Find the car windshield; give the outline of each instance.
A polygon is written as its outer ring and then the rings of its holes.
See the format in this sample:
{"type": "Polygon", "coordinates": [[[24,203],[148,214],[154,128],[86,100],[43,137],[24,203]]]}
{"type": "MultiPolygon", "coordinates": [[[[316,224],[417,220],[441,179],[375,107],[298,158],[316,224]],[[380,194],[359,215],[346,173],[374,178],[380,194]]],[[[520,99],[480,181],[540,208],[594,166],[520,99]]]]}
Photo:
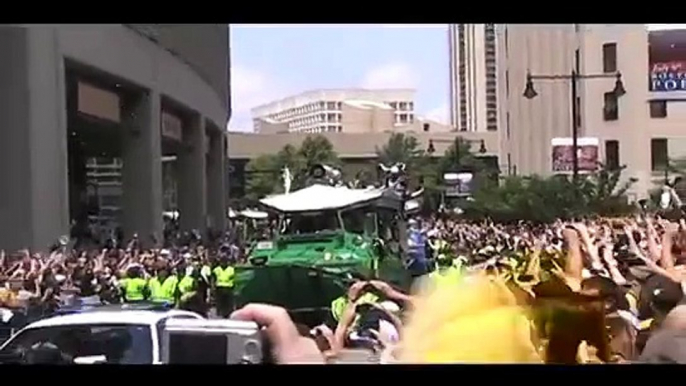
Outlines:
{"type": "Polygon", "coordinates": [[[28,329],[20,333],[0,351],[0,355],[21,352],[25,352],[38,345],[49,344],[56,346],[64,356],[71,358],[104,356],[108,364],[151,364],[153,360],[152,340],[150,327],[146,325],[123,325],[76,325],[45,327],[28,329]]]}
{"type": "Polygon", "coordinates": [[[340,229],[340,224],[336,211],[323,211],[325,212],[303,213],[289,215],[286,219],[286,227],[283,233],[284,235],[311,234],[336,231],[340,229]]]}

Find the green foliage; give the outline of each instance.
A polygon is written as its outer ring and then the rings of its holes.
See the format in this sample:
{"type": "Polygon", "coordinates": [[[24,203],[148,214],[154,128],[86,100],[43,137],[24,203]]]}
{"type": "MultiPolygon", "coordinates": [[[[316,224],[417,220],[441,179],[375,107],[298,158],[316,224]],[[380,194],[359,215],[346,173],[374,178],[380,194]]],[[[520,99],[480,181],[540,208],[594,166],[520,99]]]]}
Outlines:
{"type": "Polygon", "coordinates": [[[412,136],[407,136],[402,133],[393,133],[386,144],[380,149],[377,148],[376,152],[380,162],[386,165],[391,165],[397,163],[405,163],[410,171],[424,156],[424,152],[420,147],[418,140],[412,136]]]}
{"type": "Polygon", "coordinates": [[[381,149],[377,148],[376,152],[380,163],[389,166],[398,163],[404,163],[411,180],[415,185],[421,183],[423,172],[427,171],[428,158],[425,156],[424,151],[415,137],[401,133],[393,133],[390,137],[387,143],[381,149]]]}
{"type": "Polygon", "coordinates": [[[546,178],[537,176],[527,177],[516,176],[506,178],[499,186],[490,186],[477,190],[465,209],[465,216],[474,219],[490,218],[497,222],[515,222],[521,220],[539,223],[549,223],[559,218],[567,219],[598,215],[603,216],[618,216],[630,213],[634,208],[627,203],[626,192],[636,180],[630,179],[620,184],[623,168],[611,169],[601,166],[600,170],[590,175],[581,176],[577,186],[566,176],[554,176],[546,178]]]}
{"type": "Polygon", "coordinates": [[[448,147],[444,155],[439,160],[438,166],[440,174],[451,172],[457,172],[463,170],[468,170],[473,172],[477,172],[483,170],[483,164],[475,154],[473,150],[470,142],[466,141],[459,137],[457,137],[455,142],[448,147]]]}
{"type": "Polygon", "coordinates": [[[246,190],[248,198],[255,199],[260,199],[270,194],[283,193],[283,182],[282,170],[287,166],[293,177],[292,190],[302,188],[305,182],[309,168],[312,164],[321,163],[336,166],[340,164],[332,145],[325,136],[318,135],[311,135],[304,139],[299,149],[291,144],[285,146],[275,155],[263,155],[250,161],[246,169],[248,173],[246,190]]]}
{"type": "Polygon", "coordinates": [[[249,199],[255,200],[271,194],[276,190],[276,182],[280,180],[280,170],[277,157],[270,155],[262,155],[257,158],[251,160],[246,167],[247,180],[246,185],[246,192],[249,199]]]}

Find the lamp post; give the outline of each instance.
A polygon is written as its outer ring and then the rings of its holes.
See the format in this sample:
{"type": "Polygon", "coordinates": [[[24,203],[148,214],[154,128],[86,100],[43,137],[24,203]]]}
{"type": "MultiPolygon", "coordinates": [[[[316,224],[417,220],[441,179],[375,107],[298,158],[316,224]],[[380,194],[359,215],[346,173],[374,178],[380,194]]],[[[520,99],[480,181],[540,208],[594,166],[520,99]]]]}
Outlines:
{"type": "Polygon", "coordinates": [[[463,141],[467,143],[478,142],[479,144],[479,149],[478,151],[480,155],[486,154],[487,150],[485,144],[485,140],[466,140],[458,136],[456,136],[454,140],[448,139],[429,139],[429,143],[427,149],[427,153],[431,156],[435,153],[436,149],[435,150],[434,142],[439,143],[450,143],[454,144],[455,150],[456,162],[458,169],[460,165],[460,159],[461,155],[460,150],[460,142],[463,141]]]}
{"type": "Polygon", "coordinates": [[[527,72],[526,87],[523,96],[528,99],[534,99],[538,94],[534,89],[533,80],[569,80],[571,83],[571,95],[572,129],[573,171],[573,181],[576,185],[578,178],[579,169],[578,156],[578,129],[579,125],[578,112],[579,107],[577,103],[578,93],[577,87],[580,80],[604,78],[616,78],[615,86],[613,92],[618,98],[626,94],[620,72],[593,74],[580,74],[579,56],[578,51],[575,57],[575,65],[570,74],[552,75],[533,75],[527,72]]]}

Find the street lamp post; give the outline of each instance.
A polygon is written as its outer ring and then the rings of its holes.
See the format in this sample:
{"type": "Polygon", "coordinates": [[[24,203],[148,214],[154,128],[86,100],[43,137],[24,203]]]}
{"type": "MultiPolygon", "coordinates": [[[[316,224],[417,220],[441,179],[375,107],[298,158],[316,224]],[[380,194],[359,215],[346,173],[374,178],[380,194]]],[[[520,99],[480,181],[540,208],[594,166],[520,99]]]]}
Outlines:
{"type": "Polygon", "coordinates": [[[572,129],[573,171],[573,180],[575,184],[578,179],[579,170],[578,155],[578,139],[579,115],[577,102],[578,94],[578,82],[581,80],[603,78],[616,78],[615,86],[613,92],[618,98],[627,93],[622,83],[621,72],[593,74],[580,74],[579,59],[578,51],[575,57],[575,65],[570,74],[552,75],[533,75],[527,72],[526,87],[523,96],[528,99],[534,99],[538,94],[534,89],[533,80],[569,80],[571,83],[571,97],[572,129]]]}

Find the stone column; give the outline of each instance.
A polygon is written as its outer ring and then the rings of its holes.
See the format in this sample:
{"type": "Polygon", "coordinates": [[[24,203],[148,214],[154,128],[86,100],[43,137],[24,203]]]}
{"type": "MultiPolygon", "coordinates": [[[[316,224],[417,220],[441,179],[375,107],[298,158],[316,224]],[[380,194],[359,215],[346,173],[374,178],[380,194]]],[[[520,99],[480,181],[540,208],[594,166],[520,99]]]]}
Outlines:
{"type": "Polygon", "coordinates": [[[57,27],[47,26],[1,26],[0,31],[0,50],[2,56],[0,66],[0,249],[11,250],[27,247],[39,250],[45,250],[61,235],[69,233],[66,96],[64,60],[59,49],[57,27]]]}
{"type": "Polygon", "coordinates": [[[153,234],[160,243],[162,239],[163,221],[161,139],[160,124],[161,108],[159,92],[153,91],[145,91],[126,99],[124,104],[122,124],[122,134],[124,138],[123,155],[123,228],[125,237],[127,241],[134,233],[138,233],[143,245],[149,245],[150,238],[153,234]]]}
{"type": "Polygon", "coordinates": [[[208,128],[209,142],[209,149],[207,161],[208,190],[207,188],[209,225],[216,231],[223,231],[225,227],[227,211],[226,204],[226,191],[225,193],[226,179],[225,166],[226,162],[225,145],[224,147],[225,138],[224,131],[213,126],[208,128]]]}
{"type": "Polygon", "coordinates": [[[180,216],[180,226],[183,231],[197,230],[204,234],[207,226],[207,204],[206,155],[205,120],[200,114],[194,114],[185,121],[183,131],[183,142],[178,157],[178,205],[180,216]]]}

